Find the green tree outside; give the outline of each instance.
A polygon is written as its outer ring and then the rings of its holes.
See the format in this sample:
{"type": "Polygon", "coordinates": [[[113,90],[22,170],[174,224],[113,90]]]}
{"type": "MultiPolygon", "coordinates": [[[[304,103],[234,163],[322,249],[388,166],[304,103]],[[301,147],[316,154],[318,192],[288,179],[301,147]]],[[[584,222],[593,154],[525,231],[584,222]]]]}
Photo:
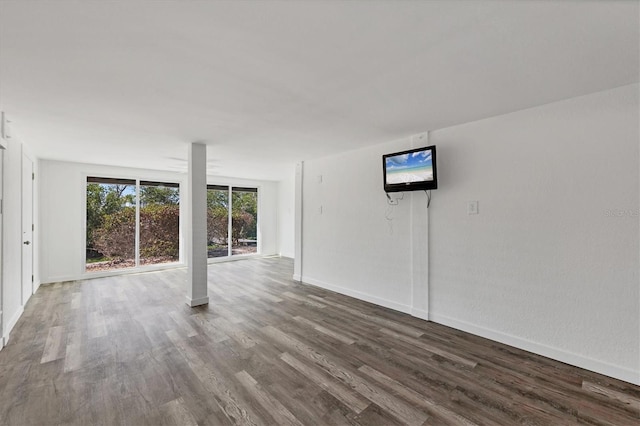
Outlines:
{"type": "Polygon", "coordinates": [[[121,211],[128,206],[135,205],[135,194],[124,194],[131,187],[128,185],[123,185],[88,183],[86,193],[86,216],[87,220],[86,245],[87,249],[94,249],[95,237],[95,232],[103,226],[107,217],[121,211]]]}

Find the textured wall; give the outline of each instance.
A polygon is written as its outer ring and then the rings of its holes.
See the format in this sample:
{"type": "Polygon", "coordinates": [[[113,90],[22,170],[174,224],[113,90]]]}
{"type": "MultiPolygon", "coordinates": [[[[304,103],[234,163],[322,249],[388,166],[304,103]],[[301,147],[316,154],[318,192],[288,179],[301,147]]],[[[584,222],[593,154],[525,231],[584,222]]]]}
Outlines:
{"type": "Polygon", "coordinates": [[[411,304],[412,260],[411,246],[412,242],[412,197],[419,197],[424,201],[425,193],[407,194],[394,206],[388,205],[383,186],[381,158],[383,154],[410,148],[410,140],[406,139],[310,161],[304,162],[303,197],[303,243],[302,260],[303,281],[328,288],[402,311],[409,312],[411,304]]]}
{"type": "Polygon", "coordinates": [[[462,125],[430,132],[428,143],[438,146],[439,189],[434,192],[427,219],[423,192],[407,193],[396,207],[389,207],[382,188],[381,155],[417,144],[408,139],[304,162],[302,280],[389,307],[430,319],[628,381],[640,383],[639,204],[639,160],[638,85],[631,85],[462,125]],[[467,215],[467,202],[479,201],[479,215],[467,215]]]}
{"type": "Polygon", "coordinates": [[[430,279],[431,313],[435,320],[466,329],[573,363],[638,382],[640,369],[639,218],[639,134],[638,85],[632,85],[433,132],[430,141],[438,145],[440,184],[430,215],[431,274],[430,279]],[[466,205],[469,200],[479,200],[479,215],[467,215],[466,205]]]}

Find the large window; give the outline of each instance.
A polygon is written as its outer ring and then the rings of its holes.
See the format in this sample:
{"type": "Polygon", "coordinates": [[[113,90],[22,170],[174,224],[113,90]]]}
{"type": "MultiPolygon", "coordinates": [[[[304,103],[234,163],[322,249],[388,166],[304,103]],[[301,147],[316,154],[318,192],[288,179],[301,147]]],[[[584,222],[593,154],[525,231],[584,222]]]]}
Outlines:
{"type": "Polygon", "coordinates": [[[215,185],[208,185],[207,204],[208,208],[207,219],[208,249],[208,257],[212,258],[257,253],[258,243],[257,225],[258,221],[258,193],[257,188],[246,188],[215,185]]]}
{"type": "Polygon", "coordinates": [[[86,191],[86,271],[90,272],[105,271],[179,261],[179,185],[174,183],[143,181],[94,177],[88,177],[86,191]]]}

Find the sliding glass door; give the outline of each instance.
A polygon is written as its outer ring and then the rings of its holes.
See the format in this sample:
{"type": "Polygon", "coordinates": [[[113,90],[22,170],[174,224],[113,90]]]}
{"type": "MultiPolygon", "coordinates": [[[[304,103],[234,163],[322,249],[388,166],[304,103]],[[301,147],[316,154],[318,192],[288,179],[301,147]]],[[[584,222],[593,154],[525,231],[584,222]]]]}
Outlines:
{"type": "Polygon", "coordinates": [[[208,185],[207,190],[207,220],[208,258],[224,257],[229,256],[228,232],[229,228],[229,188],[226,186],[208,185]]]}
{"type": "Polygon", "coordinates": [[[177,262],[179,258],[179,237],[180,233],[179,208],[179,185],[175,183],[140,181],[140,200],[139,227],[140,231],[139,264],[144,265],[177,262]]]}
{"type": "Polygon", "coordinates": [[[143,181],[97,177],[88,177],[86,189],[86,254],[85,271],[90,272],[108,271],[139,266],[175,262],[179,261],[179,185],[175,183],[143,181]]]}
{"type": "Polygon", "coordinates": [[[257,207],[258,201],[256,188],[248,188],[232,187],[232,255],[251,254],[257,252],[257,207]]]}
{"type": "Polygon", "coordinates": [[[209,185],[207,200],[208,211],[207,220],[208,248],[208,257],[213,258],[258,253],[258,188],[233,187],[217,185],[209,185]]]}

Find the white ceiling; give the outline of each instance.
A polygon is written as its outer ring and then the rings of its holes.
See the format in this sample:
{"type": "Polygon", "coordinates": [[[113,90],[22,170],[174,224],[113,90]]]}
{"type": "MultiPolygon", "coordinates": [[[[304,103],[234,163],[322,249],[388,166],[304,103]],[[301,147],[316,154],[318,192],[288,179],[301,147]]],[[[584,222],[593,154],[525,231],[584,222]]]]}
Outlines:
{"type": "Polygon", "coordinates": [[[188,143],[201,140],[209,145],[209,173],[219,175],[280,180],[292,162],[365,146],[639,81],[639,1],[232,1],[1,1],[0,6],[0,106],[12,119],[14,132],[42,158],[185,171],[188,143]]]}

